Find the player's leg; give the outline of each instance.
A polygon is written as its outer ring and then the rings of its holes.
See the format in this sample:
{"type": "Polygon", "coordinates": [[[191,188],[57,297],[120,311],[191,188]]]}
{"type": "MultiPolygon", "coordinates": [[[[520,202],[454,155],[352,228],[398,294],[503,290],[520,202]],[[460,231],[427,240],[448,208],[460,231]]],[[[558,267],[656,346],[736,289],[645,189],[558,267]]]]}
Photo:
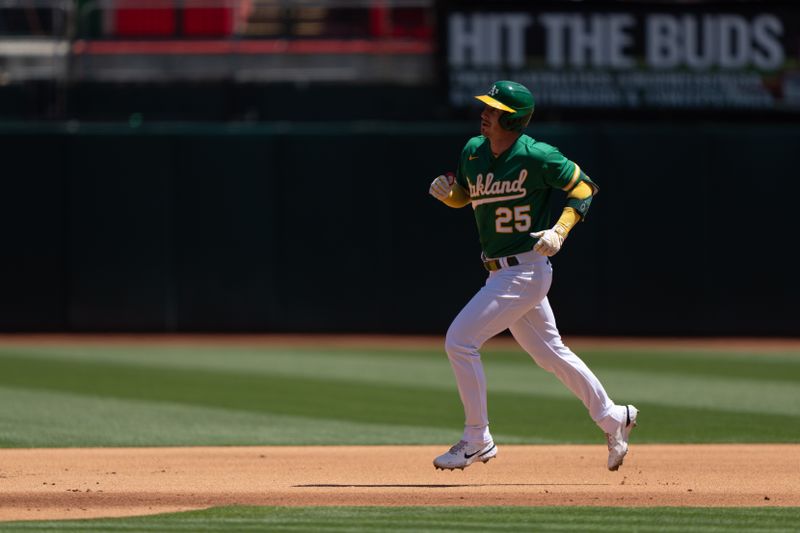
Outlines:
{"type": "Polygon", "coordinates": [[[486,382],[479,350],[486,341],[506,329],[529,310],[531,302],[541,298],[549,286],[549,278],[543,281],[542,276],[529,265],[500,270],[492,273],[484,286],[457,315],[447,332],[445,346],[456,380],[465,415],[465,427],[462,441],[434,461],[435,466],[443,468],[461,468],[470,464],[483,453],[496,453],[490,432],[486,396],[486,382]]]}
{"type": "Polygon", "coordinates": [[[485,285],[468,303],[455,318],[447,332],[445,347],[454,372],[465,413],[465,426],[464,439],[472,441],[488,437],[488,416],[486,404],[486,385],[479,350],[486,341],[508,328],[528,312],[532,298],[546,290],[538,274],[505,269],[492,273],[485,285]],[[520,282],[520,276],[525,276],[525,282],[520,282]]]}
{"type": "Polygon", "coordinates": [[[546,296],[540,303],[508,328],[517,341],[531,356],[540,367],[552,373],[584,403],[592,419],[609,437],[609,469],[616,470],[627,452],[627,441],[630,430],[635,424],[637,412],[634,406],[615,405],[599,380],[587,365],[564,344],[558,331],[552,309],[546,296]]]}
{"type": "Polygon", "coordinates": [[[585,363],[564,344],[556,326],[555,319],[547,297],[508,328],[519,344],[526,350],[540,367],[556,375],[584,404],[593,420],[598,424],[612,412],[613,402],[598,379],[585,363]]]}

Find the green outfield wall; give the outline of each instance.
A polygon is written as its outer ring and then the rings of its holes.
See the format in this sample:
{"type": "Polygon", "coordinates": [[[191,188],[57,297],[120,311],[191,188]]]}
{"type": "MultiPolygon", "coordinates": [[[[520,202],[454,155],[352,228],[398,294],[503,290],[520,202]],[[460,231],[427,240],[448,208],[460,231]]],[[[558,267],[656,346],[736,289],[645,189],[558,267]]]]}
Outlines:
{"type": "MultiPolygon", "coordinates": [[[[132,121],[129,125],[0,123],[0,155],[3,165],[0,331],[316,331],[441,333],[484,279],[471,209],[449,210],[427,195],[429,182],[440,172],[453,169],[464,141],[475,131],[473,122],[406,122],[274,123],[257,125],[153,124],[132,121]]],[[[798,240],[794,189],[800,128],[791,124],[569,124],[533,125],[528,134],[555,145],[584,168],[602,187],[586,222],[578,227],[553,261],[556,273],[551,298],[563,333],[625,335],[800,335],[795,253],[798,240]]]]}

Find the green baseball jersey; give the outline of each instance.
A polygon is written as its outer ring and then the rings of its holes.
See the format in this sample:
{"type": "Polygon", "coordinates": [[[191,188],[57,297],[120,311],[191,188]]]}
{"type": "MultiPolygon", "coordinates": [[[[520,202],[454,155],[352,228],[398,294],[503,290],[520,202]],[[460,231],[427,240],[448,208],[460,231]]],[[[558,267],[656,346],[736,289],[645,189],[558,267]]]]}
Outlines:
{"type": "Polygon", "coordinates": [[[531,250],[536,240],[530,233],[551,227],[549,202],[553,189],[564,189],[576,182],[574,175],[577,166],[554,147],[523,134],[508,150],[496,158],[492,154],[489,140],[482,135],[471,138],[466,144],[462,152],[456,178],[457,183],[469,193],[477,225],[482,250],[487,257],[495,258],[527,252],[531,250]]]}

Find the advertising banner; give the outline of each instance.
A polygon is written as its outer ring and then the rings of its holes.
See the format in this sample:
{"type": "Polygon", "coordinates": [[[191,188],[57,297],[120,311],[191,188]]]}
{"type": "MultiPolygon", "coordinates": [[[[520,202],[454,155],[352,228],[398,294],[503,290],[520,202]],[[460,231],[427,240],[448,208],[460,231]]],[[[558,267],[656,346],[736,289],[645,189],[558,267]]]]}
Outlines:
{"type": "Polygon", "coordinates": [[[558,3],[456,0],[440,4],[439,16],[442,58],[451,106],[464,107],[498,79],[511,79],[530,87],[539,105],[552,109],[643,109],[761,110],[800,113],[800,3],[757,2],[745,3],[562,2],[558,3]]]}

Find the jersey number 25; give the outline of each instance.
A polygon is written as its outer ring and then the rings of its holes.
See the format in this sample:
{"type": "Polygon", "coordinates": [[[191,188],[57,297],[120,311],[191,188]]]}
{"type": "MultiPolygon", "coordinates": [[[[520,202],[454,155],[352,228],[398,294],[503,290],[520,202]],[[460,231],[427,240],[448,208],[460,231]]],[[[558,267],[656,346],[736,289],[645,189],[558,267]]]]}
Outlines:
{"type": "Polygon", "coordinates": [[[526,232],[531,228],[530,205],[524,205],[522,206],[517,206],[512,209],[505,207],[498,207],[495,212],[496,218],[496,233],[511,233],[515,230],[519,232],[526,232]]]}

